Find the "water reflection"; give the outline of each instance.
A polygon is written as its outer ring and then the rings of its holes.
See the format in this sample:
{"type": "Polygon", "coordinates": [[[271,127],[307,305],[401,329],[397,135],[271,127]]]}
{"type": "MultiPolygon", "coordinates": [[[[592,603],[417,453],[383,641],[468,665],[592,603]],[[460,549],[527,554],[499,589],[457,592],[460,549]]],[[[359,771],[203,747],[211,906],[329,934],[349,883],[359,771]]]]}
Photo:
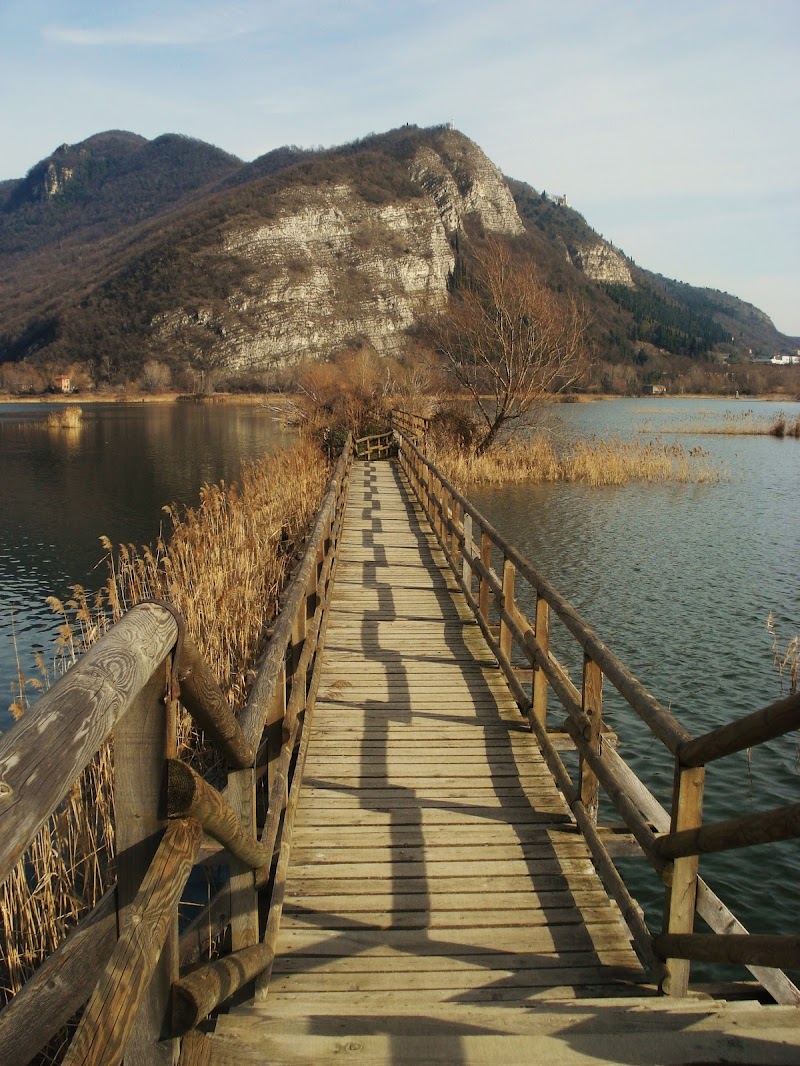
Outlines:
{"type": "MultiPolygon", "coordinates": [[[[797,533],[800,528],[800,442],[762,437],[680,436],[685,448],[702,447],[730,471],[731,479],[710,485],[635,485],[594,489],[579,485],[513,486],[470,491],[475,503],[501,531],[573,603],[617,655],[693,732],[702,732],[779,696],[765,622],[771,610],[786,641],[800,630],[797,533]]],[[[92,569],[101,554],[98,537],[146,543],[158,535],[162,506],[174,499],[191,504],[202,481],[236,478],[242,460],[286,441],[266,410],[244,406],[112,405],[85,408],[82,429],[75,439],[48,433],[42,424],[50,407],[0,405],[0,465],[4,497],[0,515],[0,707],[5,708],[15,670],[10,638],[11,609],[26,670],[33,668],[29,648],[48,639],[54,625],[44,597],[64,594],[70,582],[99,583],[92,569]]],[[[759,849],[703,859],[703,871],[745,922],[760,931],[779,931],[794,907],[800,848],[792,841],[770,852],[770,900],[753,900],[753,886],[762,882],[759,849]]],[[[712,819],[798,800],[797,743],[791,736],[760,748],[749,765],[744,754],[709,769],[707,812],[712,819]]],[[[547,409],[548,425],[564,439],[577,436],[629,437],[639,432],[662,432],[704,414],[720,419],[737,405],[709,400],[622,400],[547,409]]],[[[622,753],[666,804],[673,772],[663,749],[606,686],[606,716],[622,737],[622,753]]],[[[661,899],[654,878],[629,862],[632,889],[659,922],[661,899]]],[[[777,406],[747,402],[757,418],[773,416],[777,406]]],[[[565,659],[580,667],[573,644],[562,639],[565,659]]],[[[781,404],[787,416],[800,415],[800,404],[781,404]]]]}
{"type": "MultiPolygon", "coordinates": [[[[684,448],[703,447],[730,472],[730,479],[711,485],[633,485],[595,489],[577,485],[475,487],[469,494],[479,508],[577,608],[613,651],[690,730],[698,734],[774,700],[781,694],[765,623],[771,610],[786,641],[800,630],[797,533],[800,528],[800,442],[763,437],[679,436],[684,448]]],[[[749,763],[745,753],[708,768],[706,816],[713,820],[798,800],[797,740],[793,735],[759,748],[749,763]]],[[[703,870],[725,898],[735,900],[742,919],[762,931],[786,931],[786,915],[792,913],[800,850],[796,841],[770,852],[770,884],[776,886],[769,905],[752,896],[762,849],[703,858],[703,870]]],[[[564,434],[629,437],[647,428],[662,432],[704,412],[714,420],[736,405],[710,401],[632,401],[558,407],[564,434]]],[[[663,748],[606,685],[605,713],[622,738],[622,753],[667,807],[673,769],[663,748]]],[[[648,904],[653,918],[660,920],[661,895],[651,876],[630,862],[628,872],[636,895],[648,904]]],[[[579,658],[573,643],[554,631],[555,652],[571,662],[578,678],[579,658]]],[[[777,411],[776,405],[747,403],[759,418],[770,419],[777,411]]],[[[799,404],[781,404],[787,416],[800,412],[799,404]]]]}
{"type": "Polygon", "coordinates": [[[25,670],[32,670],[31,647],[48,645],[53,632],[53,616],[44,603],[47,595],[65,596],[71,582],[96,587],[106,575],[93,571],[103,552],[98,539],[105,534],[114,542],[150,543],[159,535],[163,506],[171,502],[195,503],[201,483],[237,478],[243,459],[258,457],[291,439],[263,407],[247,405],[113,404],[86,405],[79,430],[72,432],[46,427],[51,405],[0,405],[0,462],[3,506],[0,510],[0,729],[16,669],[11,637],[12,619],[25,670]]]}

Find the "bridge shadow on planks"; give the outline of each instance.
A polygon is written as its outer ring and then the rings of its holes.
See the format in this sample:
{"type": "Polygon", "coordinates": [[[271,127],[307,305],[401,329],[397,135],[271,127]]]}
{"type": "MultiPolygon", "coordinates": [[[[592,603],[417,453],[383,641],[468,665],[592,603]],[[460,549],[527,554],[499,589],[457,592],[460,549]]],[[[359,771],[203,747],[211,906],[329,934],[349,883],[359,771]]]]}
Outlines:
{"type": "Polygon", "coordinates": [[[537,999],[640,993],[645,976],[550,775],[420,511],[410,500],[395,466],[364,464],[362,481],[354,476],[302,797],[296,820],[281,935],[268,998],[271,1013],[304,1004],[315,1032],[340,1033],[342,1012],[368,1032],[407,1032],[410,1020],[473,1003],[509,1009],[537,999]]]}

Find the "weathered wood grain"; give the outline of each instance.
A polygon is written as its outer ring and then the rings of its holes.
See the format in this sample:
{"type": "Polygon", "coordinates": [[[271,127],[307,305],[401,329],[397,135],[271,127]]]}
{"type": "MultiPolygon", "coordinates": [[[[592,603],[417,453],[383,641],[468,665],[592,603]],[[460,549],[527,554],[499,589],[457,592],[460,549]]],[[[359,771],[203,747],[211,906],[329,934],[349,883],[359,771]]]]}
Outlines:
{"type": "Polygon", "coordinates": [[[201,839],[200,823],[188,820],[170,822],[134,903],[129,909],[129,919],[96,987],[91,996],[64,1062],[65,1066],[115,1064],[121,1061],[141,1001],[157,963],[169,931],[176,918],[176,907],[193,864],[201,839]]]}
{"type": "Polygon", "coordinates": [[[254,869],[269,860],[264,848],[244,830],[235,812],[215,789],[201,778],[189,765],[171,758],[167,763],[167,801],[170,818],[190,817],[199,821],[204,831],[222,845],[242,862],[254,869]]]}
{"type": "MultiPolygon", "coordinates": [[[[130,710],[114,733],[114,784],[118,918],[119,934],[130,921],[134,905],[161,841],[166,824],[163,794],[165,757],[174,744],[174,733],[164,700],[169,663],[164,663],[135,698],[130,710]]],[[[126,1051],[130,1066],[171,1066],[173,1049],[160,1042],[172,983],[177,976],[177,918],[175,914],[151,981],[143,992],[126,1051]]]]}
{"type": "Polygon", "coordinates": [[[127,613],[98,645],[89,650],[0,740],[0,881],[4,881],[35,835],[95,753],[101,748],[136,696],[168,654],[177,637],[177,623],[168,610],[154,604],[141,604],[127,613]]]}
{"type": "Polygon", "coordinates": [[[208,739],[227,760],[230,766],[238,770],[253,765],[255,749],[247,743],[237,720],[211,672],[193,641],[187,636],[184,640],[179,668],[179,679],[182,703],[198,725],[206,732],[208,739]]]}
{"type": "MultiPolygon", "coordinates": [[[[482,979],[524,996],[569,980],[638,988],[645,978],[617,909],[596,876],[588,850],[542,758],[540,751],[440,552],[418,514],[401,506],[405,490],[395,467],[355,466],[302,791],[298,802],[277,948],[267,1004],[296,996],[309,1007],[374,984],[389,994],[396,990],[474,992],[482,979]],[[481,957],[480,976],[451,978],[450,959],[481,957]],[[359,966],[364,952],[393,951],[390,969],[359,966]],[[392,508],[392,531],[371,527],[376,515],[392,508]],[[509,981],[500,956],[525,958],[509,981]]],[[[441,540],[454,550],[459,516],[455,503],[446,500],[436,521],[441,540]]],[[[498,582],[484,543],[483,580],[487,609],[498,582]]],[[[512,570],[505,568],[506,607],[514,608],[512,570]]],[[[511,651],[507,629],[501,641],[511,651]]]]}
{"type": "Polygon", "coordinates": [[[41,1049],[87,1000],[110,956],[117,939],[117,907],[116,892],[113,888],[69,935],[38,969],[35,974],[0,1013],[0,1061],[6,1066],[27,1066],[41,1049]]]}

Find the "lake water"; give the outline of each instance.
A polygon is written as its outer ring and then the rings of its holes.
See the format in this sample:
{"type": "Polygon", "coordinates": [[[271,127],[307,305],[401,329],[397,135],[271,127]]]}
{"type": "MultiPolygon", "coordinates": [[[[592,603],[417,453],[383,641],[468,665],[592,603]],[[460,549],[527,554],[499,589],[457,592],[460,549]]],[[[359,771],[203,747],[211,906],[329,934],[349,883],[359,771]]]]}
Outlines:
{"type": "MultiPolygon", "coordinates": [[[[617,655],[692,732],[700,733],[780,697],[766,622],[771,611],[784,646],[800,629],[800,584],[798,574],[800,519],[800,442],[756,436],[679,435],[685,448],[703,447],[726,473],[718,483],[698,485],[663,484],[592,489],[577,484],[473,489],[469,496],[511,542],[567,596],[617,655]]],[[[106,573],[92,570],[103,554],[98,538],[149,543],[158,534],[162,506],[174,500],[192,504],[203,481],[236,478],[242,459],[262,454],[287,440],[268,411],[256,405],[87,405],[80,431],[49,431],[44,424],[51,406],[0,405],[0,697],[0,720],[4,716],[16,670],[11,637],[12,620],[24,668],[32,670],[32,647],[47,647],[54,620],[44,601],[49,594],[65,597],[70,582],[99,585],[106,573]]],[[[703,859],[701,870],[754,931],[795,931],[800,849],[794,842],[768,850],[762,848],[703,859]]],[[[705,419],[716,424],[747,409],[767,419],[779,410],[775,404],[657,398],[547,407],[546,424],[560,438],[670,434],[677,426],[705,419]]],[[[750,763],[743,754],[708,769],[706,818],[724,817],[798,801],[798,743],[793,735],[757,749],[750,763]]],[[[621,752],[666,806],[673,774],[662,747],[606,687],[606,715],[621,737],[621,752]]],[[[630,859],[624,867],[634,892],[656,919],[662,899],[654,876],[630,859]]],[[[800,404],[783,404],[786,415],[800,415],[800,404]]],[[[576,659],[565,644],[564,657],[576,659]]]]}
{"type": "Polygon", "coordinates": [[[48,430],[47,417],[54,405],[0,404],[0,707],[0,730],[8,727],[16,665],[14,637],[25,673],[36,675],[32,652],[39,647],[48,659],[55,619],[45,601],[50,594],[65,599],[73,582],[95,589],[106,579],[105,566],[96,567],[104,554],[99,538],[105,534],[113,542],[152,543],[159,535],[163,506],[175,501],[194,505],[203,482],[236,479],[244,459],[255,458],[291,440],[274,419],[273,411],[254,404],[125,404],[86,404],[80,429],[48,430]]]}
{"type": "MultiPolygon", "coordinates": [[[[675,438],[687,449],[704,448],[726,474],[717,484],[684,485],[672,483],[600,488],[572,485],[476,487],[468,495],[506,537],[564,594],[623,662],[692,733],[700,734],[781,697],[781,685],[774,663],[766,620],[771,612],[784,646],[800,631],[800,441],[758,436],[679,435],[675,438]]],[[[745,924],[760,932],[800,932],[797,921],[800,844],[792,842],[702,858],[701,871],[745,924]]],[[[749,409],[757,419],[771,419],[779,409],[797,418],[800,405],[654,398],[551,407],[544,418],[561,437],[659,435],[669,441],[675,428],[699,423],[718,424],[749,409]]],[[[758,748],[750,761],[744,753],[708,767],[705,807],[706,821],[749,813],[800,800],[797,733],[758,748]]],[[[673,767],[664,749],[607,684],[603,710],[620,737],[620,752],[668,809],[673,767]]],[[[657,925],[663,894],[649,867],[639,860],[625,860],[625,877],[657,925]]],[[[555,647],[572,663],[574,680],[581,676],[574,643],[564,639],[555,647]]]]}

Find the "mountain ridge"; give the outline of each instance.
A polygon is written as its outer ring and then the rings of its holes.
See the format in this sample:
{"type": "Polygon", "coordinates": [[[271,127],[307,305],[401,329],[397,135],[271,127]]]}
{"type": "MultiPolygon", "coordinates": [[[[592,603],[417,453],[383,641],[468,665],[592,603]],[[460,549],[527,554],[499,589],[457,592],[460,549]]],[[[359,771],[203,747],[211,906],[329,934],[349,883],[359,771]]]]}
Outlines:
{"type": "Polygon", "coordinates": [[[576,293],[592,312],[594,350],[612,362],[631,362],[657,353],[692,359],[742,357],[751,349],[788,351],[798,343],[779,333],[764,313],[731,295],[685,285],[635,266],[621,251],[600,237],[579,213],[518,180],[504,177],[477,145],[450,127],[404,127],[325,150],[279,147],[247,163],[204,142],[170,133],[150,141],[127,131],[105,131],[73,146],[62,145],[20,179],[0,183],[0,257],[7,280],[0,284],[0,360],[88,360],[107,381],[135,378],[146,359],[163,359],[176,373],[187,366],[215,362],[231,374],[263,371],[365,342],[384,352],[399,352],[418,320],[444,309],[458,246],[491,232],[527,251],[551,286],[576,293]]]}

